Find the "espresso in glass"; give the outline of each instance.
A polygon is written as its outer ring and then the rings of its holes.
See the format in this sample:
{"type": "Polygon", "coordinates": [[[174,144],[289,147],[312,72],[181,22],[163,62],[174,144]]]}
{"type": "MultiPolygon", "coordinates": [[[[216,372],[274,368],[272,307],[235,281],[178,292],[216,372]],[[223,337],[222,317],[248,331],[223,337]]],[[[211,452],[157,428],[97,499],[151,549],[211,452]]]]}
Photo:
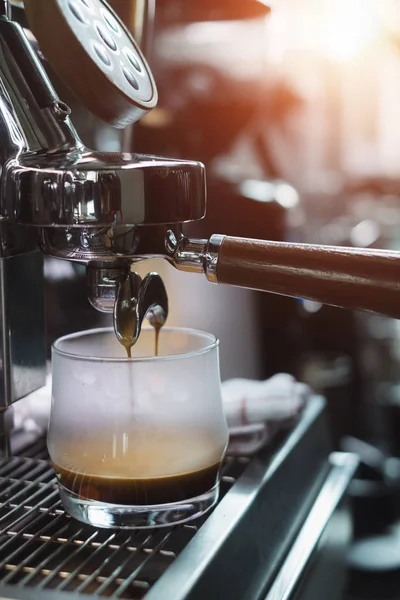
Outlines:
{"type": "Polygon", "coordinates": [[[112,330],[104,329],[67,336],[57,341],[53,349],[53,395],[48,440],[49,451],[57,475],[62,502],[69,513],[80,520],[97,526],[112,527],[144,527],[166,525],[195,518],[213,506],[218,496],[220,467],[228,439],[228,431],[221,403],[217,340],[209,334],[185,329],[163,328],[160,333],[158,357],[154,357],[154,329],[143,329],[138,345],[133,348],[131,360],[126,357],[112,330]]]}
{"type": "MultiPolygon", "coordinates": [[[[149,432],[149,438],[143,443],[138,443],[136,431],[132,430],[125,435],[127,440],[131,439],[131,449],[127,448],[124,453],[121,447],[114,457],[105,448],[104,437],[101,443],[94,442],[78,446],[78,441],[66,445],[65,449],[61,449],[63,465],[53,463],[60,483],[67,489],[83,498],[93,498],[100,501],[125,505],[133,504],[142,505],[184,501],[197,496],[217,484],[222,449],[217,440],[212,440],[205,432],[196,431],[184,433],[172,431],[149,432]],[[84,462],[78,448],[84,448],[86,456],[84,462]],[[161,438],[154,445],[151,440],[152,436],[161,438]]],[[[123,441],[123,433],[119,441],[123,441]]]]}

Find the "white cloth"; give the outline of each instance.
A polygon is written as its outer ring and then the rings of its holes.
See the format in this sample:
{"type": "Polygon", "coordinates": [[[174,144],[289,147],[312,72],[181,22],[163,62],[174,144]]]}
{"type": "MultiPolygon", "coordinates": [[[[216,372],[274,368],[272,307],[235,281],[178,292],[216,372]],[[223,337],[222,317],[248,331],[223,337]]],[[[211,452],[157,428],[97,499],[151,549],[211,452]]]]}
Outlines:
{"type": "Polygon", "coordinates": [[[222,384],[222,397],[224,409],[230,432],[230,440],[228,452],[232,454],[252,454],[269,442],[279,429],[293,422],[300,414],[311,392],[308,386],[298,382],[289,374],[281,373],[263,381],[259,381],[244,379],[231,379],[222,384]]]}
{"type": "Polygon", "coordinates": [[[300,412],[309,393],[309,388],[305,384],[299,383],[289,374],[277,374],[269,379],[262,381],[257,381],[245,379],[233,379],[222,383],[222,397],[225,414],[230,428],[265,422],[281,422],[294,417],[300,412]]]}

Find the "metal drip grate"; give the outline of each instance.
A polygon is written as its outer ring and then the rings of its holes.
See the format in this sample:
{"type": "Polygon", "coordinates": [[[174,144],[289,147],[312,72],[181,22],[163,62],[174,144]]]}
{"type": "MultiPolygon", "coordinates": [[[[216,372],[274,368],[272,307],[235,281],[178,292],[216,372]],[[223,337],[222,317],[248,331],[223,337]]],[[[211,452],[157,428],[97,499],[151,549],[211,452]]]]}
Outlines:
{"type": "MultiPolygon", "coordinates": [[[[99,529],[81,524],[67,515],[61,506],[53,470],[49,461],[44,440],[39,440],[0,466],[0,583],[44,589],[71,591],[103,597],[127,598],[137,600],[144,598],[147,592],[190,541],[207,518],[203,517],[189,524],[153,530],[121,531],[99,529]]],[[[223,467],[220,499],[224,496],[248,464],[249,459],[227,457],[223,467]]]]}

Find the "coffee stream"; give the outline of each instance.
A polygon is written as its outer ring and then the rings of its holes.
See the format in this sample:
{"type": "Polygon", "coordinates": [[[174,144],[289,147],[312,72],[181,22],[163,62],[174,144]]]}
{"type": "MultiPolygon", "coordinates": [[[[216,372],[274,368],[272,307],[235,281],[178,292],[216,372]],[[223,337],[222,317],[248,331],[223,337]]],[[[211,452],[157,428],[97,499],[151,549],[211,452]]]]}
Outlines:
{"type": "Polygon", "coordinates": [[[160,324],[156,324],[154,325],[155,335],[155,356],[158,356],[159,348],[159,336],[161,328],[161,326],[160,324]]]}
{"type": "Polygon", "coordinates": [[[150,324],[154,328],[155,334],[155,356],[158,356],[159,352],[159,337],[161,329],[165,323],[167,315],[165,311],[162,307],[155,305],[148,312],[146,316],[150,324]]]}
{"type": "MultiPolygon", "coordinates": [[[[154,355],[158,357],[159,349],[159,337],[162,326],[160,323],[156,323],[152,324],[152,325],[154,329],[155,335],[155,350],[154,355]]],[[[130,358],[132,357],[132,348],[133,344],[131,344],[125,339],[121,342],[125,349],[127,354],[127,357],[130,358]]]]}

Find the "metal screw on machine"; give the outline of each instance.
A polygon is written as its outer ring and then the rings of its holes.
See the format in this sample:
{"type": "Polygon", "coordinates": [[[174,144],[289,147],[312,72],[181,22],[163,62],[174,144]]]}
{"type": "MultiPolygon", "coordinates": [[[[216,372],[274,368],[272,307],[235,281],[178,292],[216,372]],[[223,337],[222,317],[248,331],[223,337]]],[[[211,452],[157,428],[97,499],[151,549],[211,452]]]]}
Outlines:
{"type": "Polygon", "coordinates": [[[9,3],[9,0],[0,0],[0,16],[6,16],[4,17],[10,18],[11,16],[11,7],[9,3]]]}

